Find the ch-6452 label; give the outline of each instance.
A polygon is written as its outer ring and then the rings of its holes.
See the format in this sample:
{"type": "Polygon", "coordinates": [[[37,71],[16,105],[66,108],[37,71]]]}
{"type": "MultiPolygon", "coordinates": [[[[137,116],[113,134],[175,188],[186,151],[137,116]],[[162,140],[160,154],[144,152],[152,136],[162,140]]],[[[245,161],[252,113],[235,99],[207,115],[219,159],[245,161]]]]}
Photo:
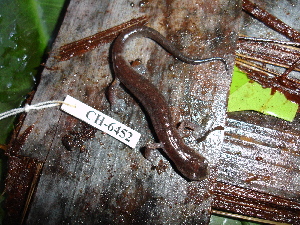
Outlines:
{"type": "Polygon", "coordinates": [[[136,131],[121,123],[110,117],[91,107],[72,97],[68,95],[63,102],[67,104],[62,104],[61,109],[62,110],[75,117],[106,133],[133,148],[135,147],[141,135],[136,131]]]}

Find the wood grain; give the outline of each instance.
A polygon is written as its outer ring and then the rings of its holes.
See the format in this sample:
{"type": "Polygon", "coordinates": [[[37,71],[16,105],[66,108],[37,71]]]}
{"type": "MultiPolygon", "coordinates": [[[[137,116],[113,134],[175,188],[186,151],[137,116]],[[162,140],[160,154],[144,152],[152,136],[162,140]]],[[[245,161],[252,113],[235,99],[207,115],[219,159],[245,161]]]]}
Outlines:
{"type": "MultiPolygon", "coordinates": [[[[181,0],[167,1],[162,0],[129,2],[124,0],[103,1],[89,0],[84,1],[72,0],[70,4],[62,26],[43,73],[32,103],[55,99],[62,100],[68,94],[124,123],[142,133],[142,138],[137,148],[131,149],[99,131],[82,141],[70,151],[63,146],[62,140],[65,135],[79,134],[90,128],[76,119],[56,109],[49,109],[27,114],[20,132],[20,136],[28,126],[35,125],[18,154],[36,159],[44,164],[36,190],[24,223],[31,224],[160,224],[166,223],[173,224],[208,224],[211,210],[212,192],[222,141],[222,131],[213,131],[204,142],[198,143],[194,141],[211,128],[224,125],[226,112],[226,100],[230,82],[230,75],[225,72],[222,64],[214,62],[197,66],[187,65],[175,59],[149,40],[139,39],[130,43],[126,56],[130,62],[139,59],[149,72],[146,76],[159,88],[169,103],[172,111],[175,125],[185,119],[199,125],[199,131],[189,135],[185,140],[190,146],[197,149],[209,160],[211,172],[209,178],[201,182],[188,182],[177,173],[167,159],[159,153],[154,165],[144,158],[141,152],[142,146],[156,141],[147,117],[137,102],[121,86],[118,92],[117,112],[111,111],[106,96],[107,89],[113,78],[109,57],[110,43],[105,43],[97,48],[82,55],[74,57],[67,61],[58,61],[55,54],[61,46],[92,35],[138,17],[146,15],[149,19],[147,25],[161,32],[179,48],[190,56],[202,58],[211,57],[225,57],[232,67],[239,22],[240,8],[240,0],[233,1],[219,0],[209,2],[201,0],[185,1],[181,0]]],[[[16,181],[23,178],[15,177],[16,181]]]]}

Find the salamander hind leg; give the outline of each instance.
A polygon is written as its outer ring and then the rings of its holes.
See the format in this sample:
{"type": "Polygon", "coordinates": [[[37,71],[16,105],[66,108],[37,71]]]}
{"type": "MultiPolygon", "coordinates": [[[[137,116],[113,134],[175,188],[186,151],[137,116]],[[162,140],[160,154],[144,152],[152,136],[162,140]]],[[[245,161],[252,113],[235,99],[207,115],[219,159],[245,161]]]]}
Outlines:
{"type": "Polygon", "coordinates": [[[220,126],[217,126],[212,128],[208,128],[202,125],[196,124],[192,122],[188,121],[184,121],[180,123],[178,127],[178,131],[181,136],[182,137],[186,137],[189,135],[188,130],[192,131],[193,135],[198,143],[204,141],[211,132],[218,130],[224,130],[224,127],[220,126]]]}
{"type": "Polygon", "coordinates": [[[194,131],[200,126],[192,122],[188,121],[183,121],[179,123],[178,128],[177,128],[179,133],[181,137],[186,137],[188,134],[187,130],[194,131]]]}

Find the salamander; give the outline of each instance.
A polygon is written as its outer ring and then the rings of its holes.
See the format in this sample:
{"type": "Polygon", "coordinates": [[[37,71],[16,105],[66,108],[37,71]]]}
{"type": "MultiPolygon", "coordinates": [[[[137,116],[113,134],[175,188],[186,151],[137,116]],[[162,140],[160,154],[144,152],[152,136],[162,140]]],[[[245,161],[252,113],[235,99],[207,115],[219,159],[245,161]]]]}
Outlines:
{"type": "Polygon", "coordinates": [[[186,145],[173,123],[169,106],[163,96],[155,86],[146,78],[135,70],[124,57],[123,53],[126,43],[136,37],[145,37],[151,39],[157,43],[176,58],[186,63],[194,64],[198,64],[215,60],[218,60],[224,63],[227,71],[227,66],[226,61],[222,58],[217,57],[213,58],[198,59],[194,59],[187,57],[183,54],[169,41],[157,31],[149,27],[143,26],[138,26],[136,27],[131,27],[120,34],[115,40],[113,44],[111,53],[113,68],[115,76],[140,102],[148,113],[157,136],[160,142],[160,146],[169,158],[174,164],[176,168],[187,180],[198,181],[205,179],[208,174],[208,161],[200,153],[186,145]]]}

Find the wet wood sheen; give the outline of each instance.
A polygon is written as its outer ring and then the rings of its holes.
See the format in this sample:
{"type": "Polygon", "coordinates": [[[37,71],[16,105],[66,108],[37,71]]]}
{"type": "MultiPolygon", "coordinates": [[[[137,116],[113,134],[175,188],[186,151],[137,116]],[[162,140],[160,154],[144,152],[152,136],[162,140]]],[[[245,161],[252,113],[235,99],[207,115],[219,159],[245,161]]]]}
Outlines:
{"type": "MultiPolygon", "coordinates": [[[[23,223],[31,224],[208,224],[211,206],[219,210],[265,219],[297,224],[299,220],[299,114],[292,123],[256,113],[230,113],[225,126],[227,92],[231,78],[224,72],[222,63],[211,62],[201,65],[188,65],[175,59],[149,40],[139,39],[127,47],[125,55],[128,61],[133,61],[148,71],[145,75],[162,93],[169,105],[174,124],[187,120],[199,125],[200,129],[188,134],[185,143],[202,154],[209,161],[210,175],[202,182],[188,182],[176,172],[167,159],[159,153],[153,164],[144,158],[141,152],[143,145],[157,141],[145,112],[131,95],[121,86],[117,91],[117,103],[112,112],[106,96],[107,88],[113,79],[109,57],[111,42],[117,34],[114,27],[139,18],[147,18],[147,26],[156,29],[190,57],[224,57],[232,67],[241,10],[241,1],[218,0],[214,1],[162,1],[119,1],[72,0],[32,102],[36,103],[54,99],[61,100],[68,94],[124,123],[142,133],[142,138],[136,149],[132,149],[55,108],[29,113],[14,134],[9,162],[9,173],[6,184],[6,193],[10,196],[7,200],[7,224],[23,223]],[[105,31],[112,31],[104,41],[96,35],[96,44],[86,45],[86,38],[105,31]],[[218,126],[225,127],[225,135],[223,140],[223,131],[215,130],[203,142],[197,143],[208,130],[218,126]],[[60,58],[60,49],[73,42],[66,58],[60,58]],[[71,57],[73,50],[81,54],[71,57]],[[215,198],[213,203],[212,188],[214,186],[215,198]],[[83,42],[79,50],[75,46],[83,42]]],[[[276,8],[270,1],[260,7],[276,8]]]]}
{"type": "MultiPolygon", "coordinates": [[[[188,182],[174,170],[167,158],[159,154],[153,164],[144,158],[140,149],[147,144],[155,142],[149,121],[138,103],[121,86],[117,91],[116,111],[112,112],[106,94],[107,88],[113,79],[109,58],[111,43],[104,42],[93,50],[61,62],[58,56],[60,47],[93,35],[136,18],[145,16],[149,19],[147,25],[157,30],[189,56],[197,58],[225,57],[232,67],[241,6],[240,0],[233,1],[221,0],[210,2],[200,0],[186,1],[181,0],[169,1],[158,0],[152,1],[104,1],[88,0],[84,1],[72,0],[70,4],[58,36],[43,73],[32,103],[55,99],[62,100],[68,94],[124,123],[143,134],[137,148],[132,149],[103,133],[95,130],[55,108],[28,113],[15,140],[30,126],[35,125],[13,154],[34,158],[43,165],[35,190],[27,202],[30,207],[20,208],[20,215],[9,214],[7,220],[11,225],[22,220],[28,224],[180,224],[208,224],[211,204],[213,198],[211,189],[216,176],[216,169],[222,141],[222,131],[214,131],[205,142],[199,143],[195,141],[201,134],[197,132],[185,139],[186,144],[199,151],[208,159],[211,172],[207,179],[200,182],[188,182]]],[[[212,127],[224,126],[226,111],[226,99],[231,77],[225,72],[222,62],[211,62],[200,65],[188,65],[175,59],[150,40],[138,39],[128,46],[125,56],[130,61],[141,60],[141,65],[147,68],[147,77],[161,92],[170,106],[174,125],[184,120],[191,121],[202,126],[202,130],[208,130],[212,127]]],[[[14,174],[13,180],[28,179],[25,177],[18,177],[14,174]]]]}

